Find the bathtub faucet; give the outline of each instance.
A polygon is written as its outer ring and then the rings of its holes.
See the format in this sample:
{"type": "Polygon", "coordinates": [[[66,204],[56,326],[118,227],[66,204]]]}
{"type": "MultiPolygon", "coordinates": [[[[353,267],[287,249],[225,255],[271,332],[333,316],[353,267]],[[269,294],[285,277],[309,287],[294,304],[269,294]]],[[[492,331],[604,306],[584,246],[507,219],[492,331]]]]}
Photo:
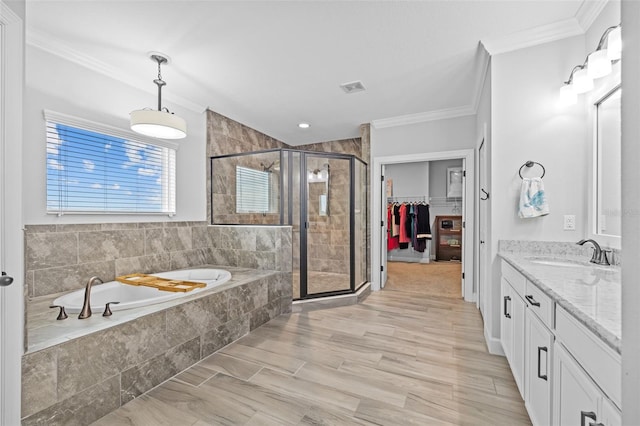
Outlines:
{"type": "Polygon", "coordinates": [[[100,283],[104,283],[98,276],[92,276],[88,281],[85,288],[84,303],[81,311],[78,317],[80,319],[85,319],[91,317],[92,313],[90,305],[90,295],[92,286],[96,280],[100,283]]]}

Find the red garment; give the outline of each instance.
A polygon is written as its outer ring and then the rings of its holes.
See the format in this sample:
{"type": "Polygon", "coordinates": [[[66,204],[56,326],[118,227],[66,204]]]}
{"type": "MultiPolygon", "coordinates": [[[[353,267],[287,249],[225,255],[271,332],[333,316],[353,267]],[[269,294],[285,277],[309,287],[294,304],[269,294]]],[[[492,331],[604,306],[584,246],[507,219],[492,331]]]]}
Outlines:
{"type": "Polygon", "coordinates": [[[403,203],[400,207],[400,216],[399,243],[410,243],[411,241],[410,236],[408,236],[406,231],[407,209],[407,205],[403,203]]]}
{"type": "Polygon", "coordinates": [[[387,250],[390,251],[399,248],[399,238],[396,236],[392,236],[392,232],[393,220],[394,217],[393,212],[393,205],[389,205],[387,211],[387,250]]]}

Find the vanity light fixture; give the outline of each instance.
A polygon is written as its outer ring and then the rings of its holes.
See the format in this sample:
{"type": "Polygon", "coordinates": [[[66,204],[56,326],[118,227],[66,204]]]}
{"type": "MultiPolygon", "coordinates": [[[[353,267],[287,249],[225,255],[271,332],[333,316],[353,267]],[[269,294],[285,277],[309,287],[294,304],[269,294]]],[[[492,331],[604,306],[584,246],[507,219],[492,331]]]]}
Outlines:
{"type": "Polygon", "coordinates": [[[158,76],[153,82],[158,86],[158,101],[157,110],[149,109],[144,109],[132,111],[130,115],[130,126],[133,131],[148,136],[165,139],[181,139],[186,137],[186,121],[182,118],[172,113],[166,108],[162,108],[161,90],[166,84],[161,75],[161,65],[168,62],[168,58],[160,54],[152,53],[149,57],[158,64],[158,76]]]}
{"type": "Polygon", "coordinates": [[[608,75],[612,70],[612,64],[620,60],[621,56],[621,24],[607,28],[601,37],[596,50],[588,55],[583,64],[575,66],[572,70],[567,81],[566,80],[560,90],[560,105],[567,105],[575,104],[577,100],[577,94],[581,94],[590,91],[593,87],[593,80],[608,75]]]}
{"type": "Polygon", "coordinates": [[[301,129],[306,129],[310,128],[310,124],[305,122],[302,122],[298,124],[298,127],[301,129]]]}

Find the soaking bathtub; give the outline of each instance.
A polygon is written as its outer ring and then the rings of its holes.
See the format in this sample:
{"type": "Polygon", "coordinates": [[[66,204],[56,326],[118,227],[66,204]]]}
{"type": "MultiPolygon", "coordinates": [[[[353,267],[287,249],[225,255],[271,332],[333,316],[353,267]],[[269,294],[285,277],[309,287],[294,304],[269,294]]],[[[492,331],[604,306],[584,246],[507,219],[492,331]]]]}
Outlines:
{"type": "MultiPolygon", "coordinates": [[[[191,295],[220,285],[230,280],[232,274],[228,271],[219,269],[189,269],[164,272],[150,275],[168,279],[194,281],[206,283],[206,287],[197,288],[187,292],[178,292],[164,291],[149,287],[128,285],[116,281],[112,281],[93,286],[91,290],[91,309],[95,312],[103,311],[106,303],[115,302],[120,303],[110,305],[111,311],[119,311],[151,305],[168,301],[191,295]]],[[[57,298],[53,301],[53,305],[64,306],[68,313],[79,313],[83,307],[85,289],[80,289],[57,298]]]]}

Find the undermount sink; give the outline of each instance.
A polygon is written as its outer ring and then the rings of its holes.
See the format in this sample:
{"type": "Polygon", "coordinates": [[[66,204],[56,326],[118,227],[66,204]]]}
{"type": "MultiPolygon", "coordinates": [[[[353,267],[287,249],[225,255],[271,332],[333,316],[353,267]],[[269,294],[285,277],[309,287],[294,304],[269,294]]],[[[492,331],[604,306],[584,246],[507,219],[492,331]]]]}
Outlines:
{"type": "Polygon", "coordinates": [[[585,263],[571,260],[550,259],[538,258],[531,258],[527,260],[531,261],[530,262],[542,265],[551,266],[567,267],[576,268],[583,268],[587,265],[585,263]]]}

